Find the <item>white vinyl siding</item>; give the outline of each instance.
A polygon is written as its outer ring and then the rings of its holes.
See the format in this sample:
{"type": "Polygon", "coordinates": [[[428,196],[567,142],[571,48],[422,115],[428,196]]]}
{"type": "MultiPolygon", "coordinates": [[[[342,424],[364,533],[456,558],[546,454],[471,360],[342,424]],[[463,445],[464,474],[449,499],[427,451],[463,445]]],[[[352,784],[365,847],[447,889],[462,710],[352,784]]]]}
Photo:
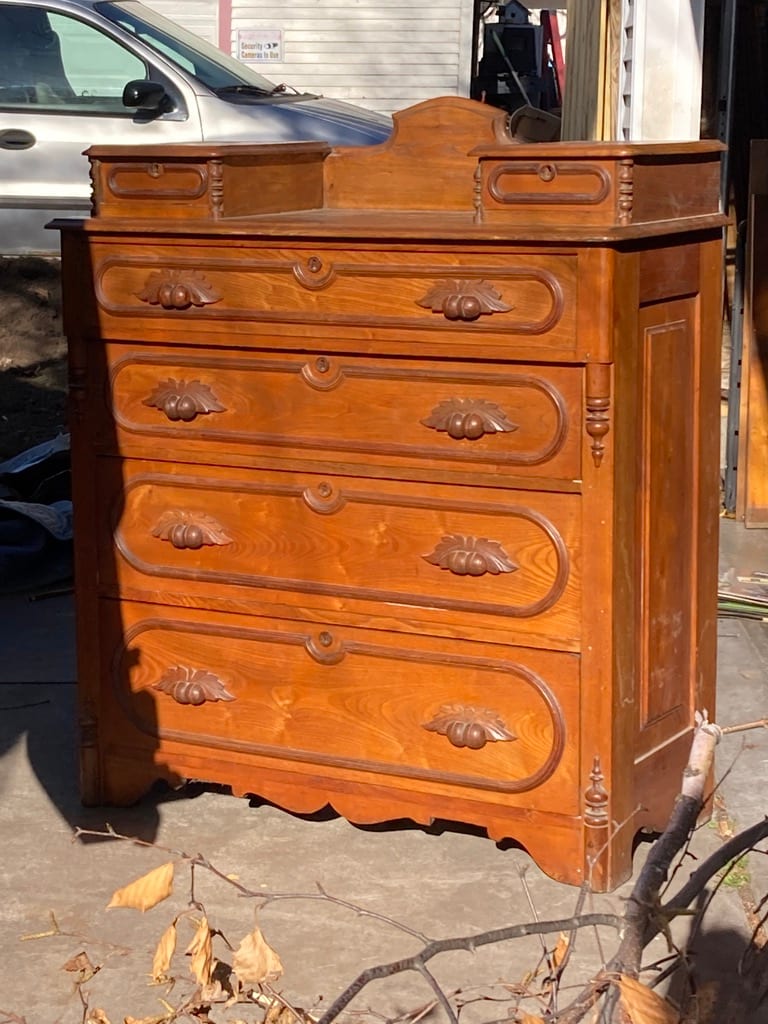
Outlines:
{"type": "Polygon", "coordinates": [[[152,0],[148,0],[147,5],[159,13],[181,25],[188,30],[195,33],[214,45],[218,45],[218,3],[214,0],[152,0]]]}
{"type": "Polygon", "coordinates": [[[266,4],[256,6],[232,0],[232,54],[237,56],[237,30],[281,30],[283,61],[256,65],[257,69],[275,81],[384,112],[392,112],[437,95],[468,95],[470,80],[473,0],[446,0],[437,14],[435,8],[401,0],[352,0],[343,4],[336,0],[310,0],[281,6],[266,4]]]}
{"type": "Polygon", "coordinates": [[[702,0],[622,0],[622,53],[620,73],[619,106],[617,113],[618,139],[638,141],[695,140],[700,137],[701,85],[701,58],[705,4],[702,0]]]}

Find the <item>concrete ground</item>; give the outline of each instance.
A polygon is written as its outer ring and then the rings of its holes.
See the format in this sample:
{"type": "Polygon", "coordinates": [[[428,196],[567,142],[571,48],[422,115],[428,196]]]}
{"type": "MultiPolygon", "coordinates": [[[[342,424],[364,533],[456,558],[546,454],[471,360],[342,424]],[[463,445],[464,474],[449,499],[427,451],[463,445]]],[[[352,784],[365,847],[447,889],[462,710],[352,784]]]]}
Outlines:
{"type": "MultiPolygon", "coordinates": [[[[101,837],[72,838],[76,826],[139,837],[171,850],[203,855],[218,871],[258,894],[283,894],[259,910],[258,923],[284,964],[284,975],[273,987],[288,1001],[319,1014],[364,968],[415,953],[424,940],[473,933],[531,920],[566,918],[574,912],[578,893],[545,877],[521,850],[498,847],[482,835],[456,826],[425,830],[405,823],[362,829],[336,817],[303,818],[203,786],[148,798],[131,809],[85,810],[79,805],[76,780],[73,608],[69,594],[35,600],[19,595],[0,597],[0,835],[0,1024],[111,1024],[160,1022],[194,987],[183,952],[192,935],[192,925],[182,918],[174,986],[149,986],[153,951],[174,916],[187,908],[192,888],[188,869],[178,869],[174,896],[147,912],[105,908],[114,890],[170,859],[174,854],[101,837]]],[[[718,891],[703,920],[690,961],[699,989],[700,1020],[744,1024],[768,1023],[768,1000],[759,1001],[768,984],[768,969],[759,950],[742,957],[768,889],[768,859],[757,851],[718,891]]],[[[438,957],[431,965],[444,990],[458,994],[462,1023],[513,1019],[519,987],[543,982],[543,974],[530,981],[541,960],[540,939],[531,938],[438,957]]],[[[768,783],[768,736],[761,730],[725,737],[718,750],[719,823],[698,830],[691,850],[700,859],[718,846],[725,834],[764,818],[768,783]]],[[[719,624],[718,723],[726,725],[764,718],[768,710],[768,624],[725,618],[719,624]]],[[[410,972],[369,986],[351,1004],[345,1020],[422,1019],[417,1012],[431,1004],[432,992],[422,977],[410,972]]],[[[253,927],[257,901],[239,896],[227,880],[196,869],[193,892],[212,922],[235,946],[253,927]]],[[[616,947],[615,933],[604,928],[580,932],[557,1001],[563,1007],[616,947]]],[[[768,568],[768,534],[722,520],[721,567],[743,573],[768,568]]],[[[254,1004],[218,1005],[205,1020],[253,1024],[264,1015],[254,1004]]],[[[589,897],[585,912],[620,912],[629,884],[611,895],[589,897]]],[[[649,961],[665,956],[666,942],[659,936],[648,950],[649,961]]],[[[645,841],[636,852],[635,876],[650,846],[645,841]]],[[[680,941],[690,929],[690,918],[675,927],[680,941]]],[[[226,960],[224,940],[217,937],[215,950],[226,960]]],[[[439,1007],[423,1019],[445,1021],[439,1007]]],[[[526,1003],[529,1013],[541,1013],[541,1004],[526,1003]]],[[[695,861],[689,860],[678,877],[686,877],[695,861]]]]}

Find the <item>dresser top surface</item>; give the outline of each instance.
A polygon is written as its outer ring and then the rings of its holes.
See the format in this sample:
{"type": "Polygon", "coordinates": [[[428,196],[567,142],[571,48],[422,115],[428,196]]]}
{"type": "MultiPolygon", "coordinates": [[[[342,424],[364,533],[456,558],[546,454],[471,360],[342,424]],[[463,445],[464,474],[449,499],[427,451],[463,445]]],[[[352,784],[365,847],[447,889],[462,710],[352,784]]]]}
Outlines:
{"type": "Polygon", "coordinates": [[[568,246],[631,243],[636,239],[674,235],[719,229],[729,221],[725,216],[717,214],[663,220],[637,225],[580,226],[576,225],[543,225],[534,221],[511,224],[476,223],[471,213],[399,210],[340,210],[313,209],[234,217],[215,222],[202,218],[198,220],[138,219],[117,225],[114,220],[95,218],[86,221],[59,219],[49,225],[65,231],[84,231],[91,235],[108,236],[118,232],[123,241],[140,236],[204,237],[214,241],[217,237],[235,239],[245,243],[269,240],[299,243],[315,239],[376,243],[419,242],[421,247],[455,242],[504,245],[537,244],[568,246]]]}

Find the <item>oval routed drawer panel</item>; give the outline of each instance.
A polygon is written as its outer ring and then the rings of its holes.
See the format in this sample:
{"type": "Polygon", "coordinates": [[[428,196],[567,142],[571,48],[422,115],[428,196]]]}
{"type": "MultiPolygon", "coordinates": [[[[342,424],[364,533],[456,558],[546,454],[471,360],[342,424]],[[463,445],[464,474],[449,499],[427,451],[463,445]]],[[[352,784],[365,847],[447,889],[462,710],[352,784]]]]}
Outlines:
{"type": "MultiPolygon", "coordinates": [[[[578,579],[580,499],[575,495],[508,492],[501,497],[495,490],[333,477],[312,474],[225,470],[206,467],[205,475],[170,474],[164,464],[144,463],[140,475],[128,475],[112,506],[121,581],[145,590],[152,577],[163,577],[162,589],[173,586],[198,601],[238,587],[277,591],[294,602],[313,597],[334,607],[375,612],[383,606],[405,607],[436,619],[475,613],[502,617],[510,628],[524,630],[526,635],[555,637],[574,647],[579,636],[580,588],[578,579]]],[[[105,550],[101,575],[108,580],[114,569],[105,550]]]]}
{"type": "Polygon", "coordinates": [[[237,358],[236,353],[205,355],[194,349],[155,351],[150,356],[125,346],[110,346],[112,407],[121,442],[134,443],[162,441],[193,450],[209,443],[222,451],[252,452],[255,447],[272,455],[332,459],[342,456],[367,464],[373,458],[477,469],[577,479],[580,474],[581,369],[574,367],[501,366],[473,367],[451,362],[438,367],[406,360],[356,356],[273,354],[237,358]]]}
{"type": "Polygon", "coordinates": [[[200,745],[210,752],[220,749],[254,753],[324,766],[400,776],[509,794],[523,794],[537,802],[536,792],[546,784],[557,784],[558,801],[563,813],[577,813],[576,775],[579,656],[401,636],[392,633],[262,619],[257,622],[237,617],[166,612],[162,619],[141,619],[128,607],[125,639],[112,664],[112,688],[121,711],[140,732],[163,741],[200,745]]]}
{"type": "Polygon", "coordinates": [[[362,325],[368,328],[416,329],[440,335],[433,340],[447,351],[465,352],[469,339],[511,334],[531,347],[572,352],[576,342],[577,261],[573,255],[476,254],[447,251],[432,253],[366,249],[342,250],[243,249],[234,255],[230,250],[208,250],[202,267],[196,250],[186,255],[183,245],[165,246],[160,242],[148,253],[103,255],[95,267],[96,298],[102,311],[116,317],[139,317],[146,322],[175,320],[183,330],[195,331],[215,321],[247,321],[256,331],[269,324],[362,325]]]}

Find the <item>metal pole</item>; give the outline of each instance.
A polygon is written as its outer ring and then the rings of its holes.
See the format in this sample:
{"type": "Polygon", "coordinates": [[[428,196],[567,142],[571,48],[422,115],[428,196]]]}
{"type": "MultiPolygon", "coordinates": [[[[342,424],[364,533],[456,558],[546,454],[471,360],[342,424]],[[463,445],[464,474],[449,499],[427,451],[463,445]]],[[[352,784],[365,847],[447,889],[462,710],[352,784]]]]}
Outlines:
{"type": "MultiPolygon", "coordinates": [[[[717,126],[717,139],[730,146],[732,122],[732,103],[735,51],[737,6],[737,0],[723,0],[721,16],[721,40],[718,79],[717,126]]],[[[727,212],[729,175],[729,153],[727,148],[722,157],[721,200],[723,212],[727,212]]]]}
{"type": "Polygon", "coordinates": [[[731,320],[731,352],[729,372],[727,417],[725,447],[724,502],[725,512],[735,513],[737,497],[737,474],[742,360],[743,346],[744,276],[746,233],[746,221],[739,225],[736,242],[734,292],[731,320]]]}
{"type": "MultiPolygon", "coordinates": [[[[736,507],[739,420],[742,352],[743,348],[743,316],[745,227],[741,224],[737,232],[734,277],[734,290],[731,320],[731,345],[725,447],[724,504],[726,512],[733,513],[736,507]]],[[[721,156],[721,210],[728,213],[730,175],[729,145],[731,141],[737,7],[737,0],[723,0],[721,11],[721,42],[718,79],[717,136],[727,147],[721,156]]],[[[725,268],[723,278],[723,296],[727,294],[725,268]]]]}

